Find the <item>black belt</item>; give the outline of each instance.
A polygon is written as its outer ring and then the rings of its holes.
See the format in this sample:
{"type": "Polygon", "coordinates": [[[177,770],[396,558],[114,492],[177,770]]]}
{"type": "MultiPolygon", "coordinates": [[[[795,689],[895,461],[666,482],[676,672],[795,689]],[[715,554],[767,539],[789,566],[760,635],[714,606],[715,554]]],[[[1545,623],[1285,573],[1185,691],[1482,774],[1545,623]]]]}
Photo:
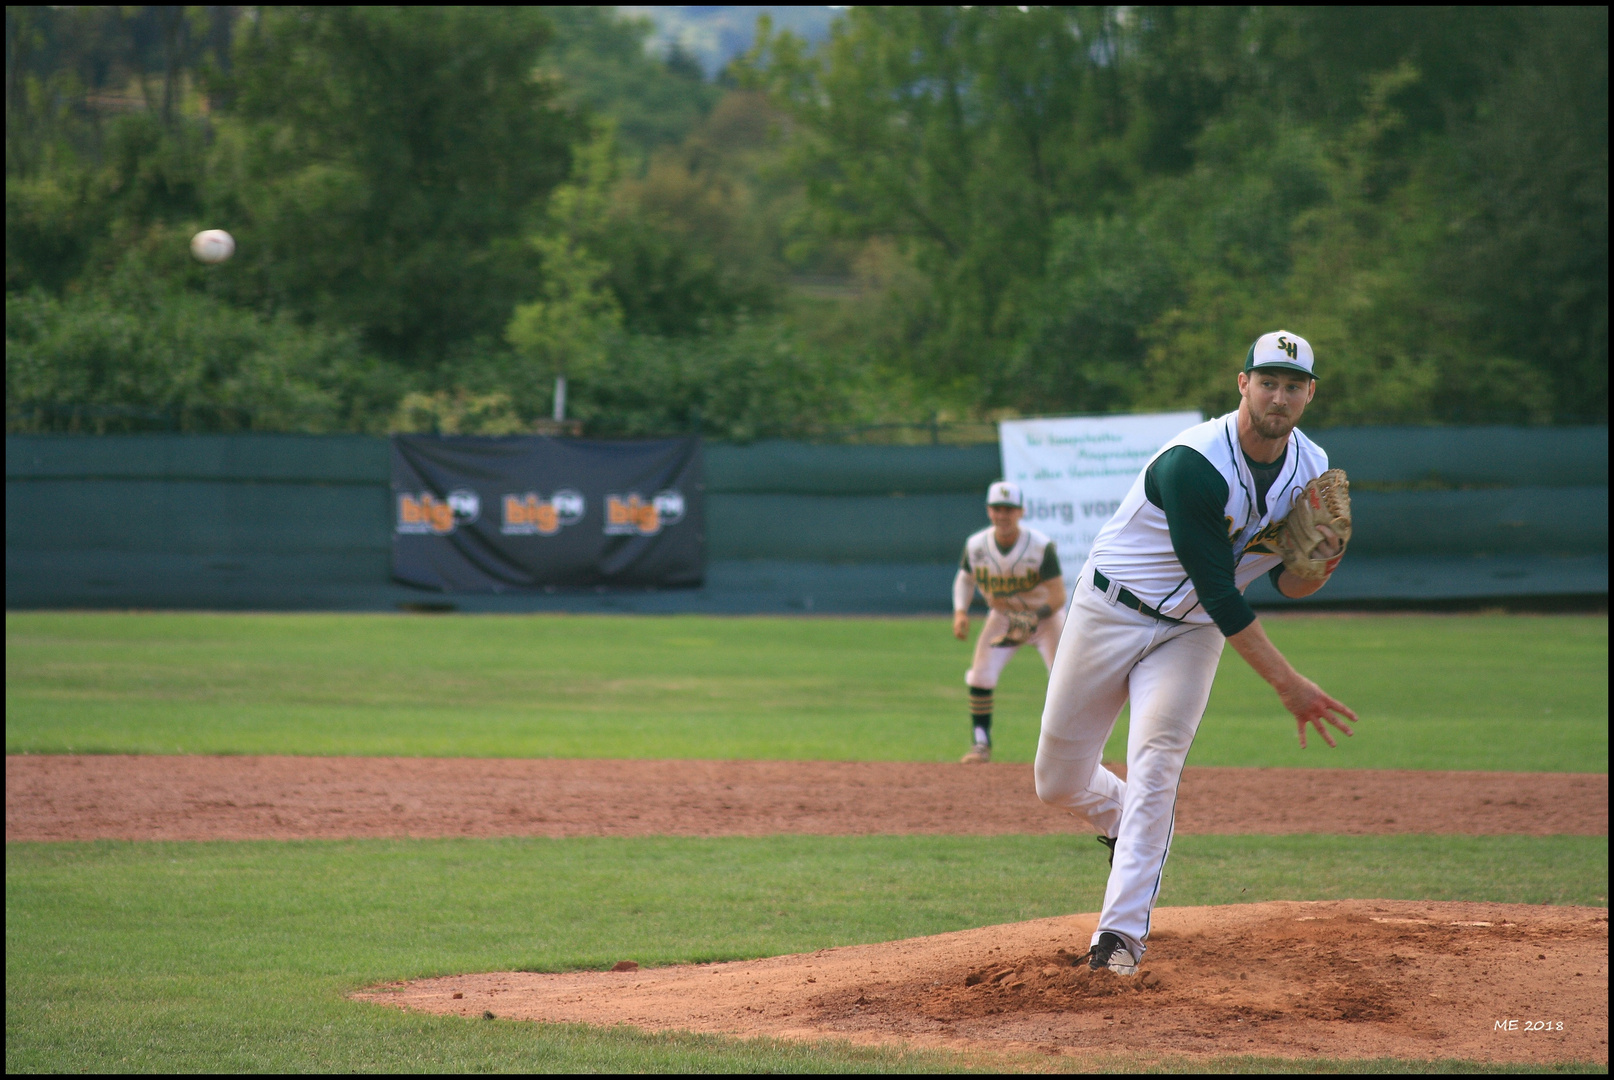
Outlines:
{"type": "MultiPolygon", "coordinates": [[[[1134,594],[1124,587],[1120,587],[1115,597],[1117,603],[1167,623],[1179,623],[1182,621],[1165,615],[1143,602],[1134,594]]],[[[1099,591],[1108,595],[1111,583],[1108,578],[1095,568],[1092,582],[1099,591]]]]}

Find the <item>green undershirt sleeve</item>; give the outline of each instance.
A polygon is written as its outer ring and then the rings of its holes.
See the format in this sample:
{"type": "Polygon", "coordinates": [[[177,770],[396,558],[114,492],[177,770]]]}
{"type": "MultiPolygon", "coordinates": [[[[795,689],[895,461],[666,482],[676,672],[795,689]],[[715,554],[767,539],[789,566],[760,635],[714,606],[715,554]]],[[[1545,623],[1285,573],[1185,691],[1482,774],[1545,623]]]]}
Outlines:
{"type": "Polygon", "coordinates": [[[1201,602],[1225,637],[1234,635],[1252,624],[1256,615],[1235,585],[1235,563],[1224,514],[1229,492],[1227,482],[1203,455],[1190,448],[1181,446],[1168,449],[1148,467],[1145,477],[1145,498],[1165,512],[1174,553],[1188,575],[1201,602]]]}
{"type": "Polygon", "coordinates": [[[1047,581],[1063,575],[1054,544],[1051,540],[1046,547],[1044,556],[1039,571],[1040,581],[1047,581]]]}

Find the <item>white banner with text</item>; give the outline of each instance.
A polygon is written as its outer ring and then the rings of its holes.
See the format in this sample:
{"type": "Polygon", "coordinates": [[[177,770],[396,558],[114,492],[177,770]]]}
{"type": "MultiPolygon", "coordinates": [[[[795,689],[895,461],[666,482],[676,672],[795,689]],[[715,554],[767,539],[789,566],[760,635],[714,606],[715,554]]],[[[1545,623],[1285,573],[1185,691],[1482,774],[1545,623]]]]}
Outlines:
{"type": "Polygon", "coordinates": [[[1054,417],[1000,422],[999,429],[1004,478],[1021,486],[1026,502],[1024,522],[1054,539],[1063,571],[1073,576],[1085,562],[1097,533],[1112,515],[1146,462],[1173,437],[1204,420],[1198,411],[1094,417],[1054,417]]]}

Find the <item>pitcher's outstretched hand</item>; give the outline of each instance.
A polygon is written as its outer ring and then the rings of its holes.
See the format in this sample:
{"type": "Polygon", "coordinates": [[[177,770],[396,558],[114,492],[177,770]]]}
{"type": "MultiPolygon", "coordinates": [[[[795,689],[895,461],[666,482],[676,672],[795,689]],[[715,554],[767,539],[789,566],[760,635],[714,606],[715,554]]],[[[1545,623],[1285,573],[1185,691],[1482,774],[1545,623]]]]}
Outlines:
{"type": "Polygon", "coordinates": [[[1342,703],[1325,693],[1316,683],[1302,677],[1294,684],[1280,693],[1281,702],[1296,718],[1300,747],[1305,750],[1307,743],[1307,727],[1313,725],[1330,748],[1337,745],[1325,726],[1325,722],[1349,736],[1353,734],[1350,724],[1358,721],[1356,714],[1342,703]]]}

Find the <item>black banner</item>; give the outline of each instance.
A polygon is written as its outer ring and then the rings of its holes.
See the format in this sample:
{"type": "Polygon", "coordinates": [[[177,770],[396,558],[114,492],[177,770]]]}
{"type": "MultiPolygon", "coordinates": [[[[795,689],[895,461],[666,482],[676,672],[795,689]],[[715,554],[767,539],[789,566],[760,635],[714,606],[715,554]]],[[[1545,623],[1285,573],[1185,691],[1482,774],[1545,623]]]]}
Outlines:
{"type": "Polygon", "coordinates": [[[494,437],[400,435],[392,437],[393,575],[403,583],[451,592],[503,592],[562,586],[678,587],[700,585],[704,570],[703,469],[699,438],[635,441],[560,439],[538,436],[494,437]]]}

